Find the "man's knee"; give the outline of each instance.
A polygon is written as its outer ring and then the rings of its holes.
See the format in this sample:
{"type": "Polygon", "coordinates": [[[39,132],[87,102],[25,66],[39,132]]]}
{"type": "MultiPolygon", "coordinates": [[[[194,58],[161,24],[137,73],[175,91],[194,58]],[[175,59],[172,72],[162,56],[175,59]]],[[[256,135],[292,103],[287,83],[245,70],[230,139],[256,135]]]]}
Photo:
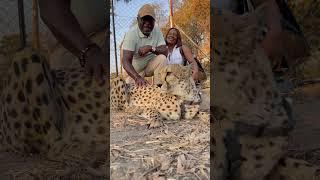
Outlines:
{"type": "Polygon", "coordinates": [[[160,66],[161,65],[162,66],[167,65],[167,60],[165,55],[161,54],[160,54],[155,57],[157,60],[160,66]]]}
{"type": "Polygon", "coordinates": [[[161,54],[159,54],[158,56],[157,54],[157,59],[158,57],[160,61],[166,64],[167,64],[167,57],[165,55],[161,54]]]}

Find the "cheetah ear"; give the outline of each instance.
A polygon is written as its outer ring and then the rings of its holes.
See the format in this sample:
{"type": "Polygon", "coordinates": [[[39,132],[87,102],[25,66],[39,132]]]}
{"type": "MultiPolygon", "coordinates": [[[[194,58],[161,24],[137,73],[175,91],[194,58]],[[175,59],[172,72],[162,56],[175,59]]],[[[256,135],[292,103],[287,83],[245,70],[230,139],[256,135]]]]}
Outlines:
{"type": "Polygon", "coordinates": [[[161,85],[161,89],[159,90],[166,92],[168,91],[168,84],[166,80],[167,74],[169,70],[170,72],[170,66],[166,66],[162,68],[159,73],[160,75],[161,85]]]}
{"type": "Polygon", "coordinates": [[[159,75],[160,73],[160,79],[162,84],[166,83],[166,77],[172,73],[173,72],[172,69],[172,65],[168,65],[166,66],[161,69],[159,75]]]}
{"type": "Polygon", "coordinates": [[[166,83],[165,78],[166,80],[167,72],[167,68],[169,67],[165,66],[167,67],[164,67],[160,70],[159,75],[161,83],[162,84],[166,83]]]}

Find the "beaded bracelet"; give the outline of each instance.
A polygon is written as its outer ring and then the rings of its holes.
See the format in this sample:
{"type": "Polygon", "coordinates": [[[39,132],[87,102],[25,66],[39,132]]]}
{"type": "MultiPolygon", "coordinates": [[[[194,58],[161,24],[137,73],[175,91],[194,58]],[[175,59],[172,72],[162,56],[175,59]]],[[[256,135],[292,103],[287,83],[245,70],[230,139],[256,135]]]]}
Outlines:
{"type": "Polygon", "coordinates": [[[79,59],[81,67],[85,67],[86,61],[86,57],[87,57],[86,55],[88,51],[92,48],[96,47],[99,48],[99,46],[97,44],[93,43],[91,45],[90,43],[87,47],[80,51],[80,54],[79,59]]]}

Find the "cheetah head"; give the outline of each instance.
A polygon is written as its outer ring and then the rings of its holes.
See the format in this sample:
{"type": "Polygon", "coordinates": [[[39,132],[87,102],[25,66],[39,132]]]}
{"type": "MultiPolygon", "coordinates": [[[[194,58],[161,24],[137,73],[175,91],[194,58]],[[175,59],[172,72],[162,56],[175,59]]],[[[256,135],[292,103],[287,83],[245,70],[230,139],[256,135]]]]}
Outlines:
{"type": "Polygon", "coordinates": [[[196,102],[200,102],[200,89],[197,88],[194,81],[192,77],[192,74],[191,65],[185,66],[177,64],[170,64],[160,70],[159,74],[161,79],[160,80],[162,84],[161,89],[162,91],[179,96],[182,100],[196,102]]]}

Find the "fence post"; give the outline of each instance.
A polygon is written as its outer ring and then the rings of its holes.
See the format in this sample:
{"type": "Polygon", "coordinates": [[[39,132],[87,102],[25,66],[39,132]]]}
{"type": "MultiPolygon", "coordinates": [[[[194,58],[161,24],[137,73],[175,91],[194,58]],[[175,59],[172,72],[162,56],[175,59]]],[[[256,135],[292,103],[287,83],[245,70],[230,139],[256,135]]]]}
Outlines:
{"type": "Polygon", "coordinates": [[[33,49],[38,49],[40,48],[39,37],[39,24],[38,7],[38,0],[33,0],[32,3],[32,45],[33,49]]]}
{"type": "Polygon", "coordinates": [[[171,29],[173,26],[173,4],[172,0],[169,0],[169,5],[170,9],[169,13],[170,27],[171,29]]]}
{"type": "Polygon", "coordinates": [[[117,59],[117,55],[116,40],[115,29],[114,14],[114,7],[113,0],[112,1],[112,15],[113,29],[114,44],[115,59],[116,71],[117,78],[118,76],[118,68],[117,59]]]}
{"type": "Polygon", "coordinates": [[[21,49],[25,48],[26,44],[26,39],[25,26],[24,11],[23,0],[18,0],[18,10],[19,22],[20,38],[21,47],[20,47],[21,49]]]}

